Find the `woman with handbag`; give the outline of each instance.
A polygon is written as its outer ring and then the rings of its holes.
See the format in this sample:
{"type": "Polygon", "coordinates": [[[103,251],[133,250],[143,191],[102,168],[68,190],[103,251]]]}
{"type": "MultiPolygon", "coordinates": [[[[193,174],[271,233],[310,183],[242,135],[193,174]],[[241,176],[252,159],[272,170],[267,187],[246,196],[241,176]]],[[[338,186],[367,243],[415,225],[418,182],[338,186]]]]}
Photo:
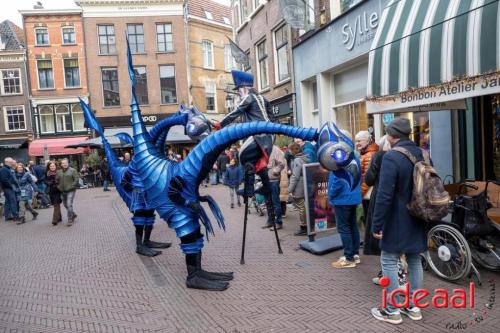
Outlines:
{"type": "Polygon", "coordinates": [[[57,172],[57,167],[55,162],[48,162],[47,169],[45,181],[47,185],[46,191],[50,199],[53,206],[53,210],[52,225],[56,225],[60,222],[62,222],[61,210],[61,206],[62,201],[61,197],[61,193],[56,186],[58,185],[56,180],[57,172]]]}

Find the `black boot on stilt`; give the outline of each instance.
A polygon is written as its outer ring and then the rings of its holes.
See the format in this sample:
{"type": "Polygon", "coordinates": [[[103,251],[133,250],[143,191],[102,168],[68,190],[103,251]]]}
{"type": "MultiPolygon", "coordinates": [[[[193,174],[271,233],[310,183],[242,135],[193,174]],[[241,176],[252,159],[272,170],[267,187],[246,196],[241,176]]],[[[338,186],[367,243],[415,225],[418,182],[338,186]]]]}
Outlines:
{"type": "Polygon", "coordinates": [[[136,225],[135,227],[136,229],[135,233],[136,237],[136,253],[137,253],[141,255],[149,257],[153,257],[162,253],[161,251],[157,251],[149,248],[143,245],[144,226],[140,225],[136,225]]]}
{"type": "Polygon", "coordinates": [[[245,166],[244,181],[244,185],[243,189],[241,189],[237,190],[237,195],[249,198],[254,196],[255,194],[255,170],[252,164],[248,163],[245,166]]]}
{"type": "Polygon", "coordinates": [[[153,225],[146,225],[144,228],[144,238],[143,245],[148,248],[160,248],[162,249],[171,247],[172,243],[165,243],[153,241],[150,240],[151,233],[153,229],[153,225]]]}
{"type": "Polygon", "coordinates": [[[223,291],[229,287],[229,283],[225,281],[215,280],[210,280],[203,276],[203,272],[201,269],[201,251],[194,254],[186,254],[186,262],[188,274],[186,281],[186,286],[189,288],[206,290],[213,291],[223,291]]]}
{"type": "Polygon", "coordinates": [[[209,280],[222,281],[229,281],[233,280],[234,276],[233,272],[211,272],[203,270],[201,266],[201,262],[202,252],[200,252],[196,259],[197,259],[197,261],[196,266],[199,267],[200,271],[200,276],[209,280]]]}

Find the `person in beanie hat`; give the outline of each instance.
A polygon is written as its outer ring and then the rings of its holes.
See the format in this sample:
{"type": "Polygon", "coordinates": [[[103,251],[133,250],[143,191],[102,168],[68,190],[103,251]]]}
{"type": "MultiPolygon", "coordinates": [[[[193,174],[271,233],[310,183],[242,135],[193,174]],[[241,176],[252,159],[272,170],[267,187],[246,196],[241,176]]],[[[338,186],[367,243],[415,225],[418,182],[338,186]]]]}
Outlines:
{"type": "MultiPolygon", "coordinates": [[[[426,225],[410,214],[406,204],[410,203],[413,187],[413,163],[402,153],[394,149],[403,148],[420,161],[424,158],[422,152],[409,137],[411,133],[411,125],[409,120],[404,118],[396,118],[386,128],[387,138],[393,149],[385,153],[382,160],[379,183],[376,196],[372,222],[372,229],[373,237],[380,240],[381,258],[381,263],[383,275],[389,278],[390,282],[387,288],[387,296],[399,287],[398,278],[398,263],[401,254],[406,254],[410,284],[410,295],[423,286],[423,271],[420,253],[427,251],[426,225]]],[[[399,309],[394,307],[388,302],[387,308],[374,308],[370,311],[376,319],[394,324],[398,324],[402,322],[401,312],[413,320],[420,320],[422,316],[420,311],[410,299],[409,307],[399,309]]]]}

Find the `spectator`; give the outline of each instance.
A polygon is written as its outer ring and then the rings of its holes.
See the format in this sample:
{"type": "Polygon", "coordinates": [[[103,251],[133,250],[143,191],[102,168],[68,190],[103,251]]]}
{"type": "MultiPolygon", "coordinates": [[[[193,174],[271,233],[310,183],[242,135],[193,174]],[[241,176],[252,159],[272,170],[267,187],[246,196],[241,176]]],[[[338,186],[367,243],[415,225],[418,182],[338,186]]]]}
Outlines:
{"type": "Polygon", "coordinates": [[[309,157],[309,163],[313,163],[317,162],[317,157],[316,150],[314,146],[311,142],[307,141],[303,141],[302,139],[298,138],[294,139],[294,141],[300,145],[302,149],[303,153],[309,157]]]}
{"type": "MultiPolygon", "coordinates": [[[[423,160],[422,151],[409,138],[411,131],[411,125],[409,120],[404,118],[396,118],[386,128],[387,138],[393,150],[386,153],[382,160],[379,184],[376,197],[376,204],[374,209],[372,227],[373,236],[380,240],[382,270],[384,275],[391,280],[387,288],[387,296],[398,287],[398,261],[401,254],[405,254],[407,259],[410,283],[410,294],[423,286],[423,273],[420,253],[427,251],[426,227],[425,223],[411,216],[406,205],[410,202],[413,186],[413,163],[404,155],[393,148],[401,148],[406,150],[418,160],[423,160]]],[[[387,308],[372,308],[371,313],[376,319],[399,325],[402,321],[401,312],[413,320],[420,320],[422,316],[420,311],[410,299],[410,308],[395,309],[389,302],[387,308]]]]}
{"type": "Polygon", "coordinates": [[[71,226],[74,222],[77,216],[74,212],[73,207],[73,203],[76,192],[76,189],[79,183],[79,178],[76,170],[69,166],[69,162],[66,158],[61,161],[61,169],[57,173],[56,180],[59,191],[62,193],[62,198],[63,204],[67,211],[68,221],[68,226],[71,226]]]}
{"type": "Polygon", "coordinates": [[[40,203],[39,208],[48,208],[50,204],[50,200],[45,191],[46,190],[45,179],[45,169],[46,169],[42,164],[38,164],[38,166],[33,160],[29,162],[29,169],[32,175],[36,176],[36,186],[38,189],[38,194],[41,200],[41,205],[40,203]]]}
{"type": "Polygon", "coordinates": [[[16,176],[20,191],[19,192],[19,219],[17,224],[21,224],[25,223],[25,213],[27,209],[33,215],[33,220],[36,220],[38,213],[32,208],[31,204],[33,197],[33,193],[38,190],[30,172],[27,171],[22,163],[18,163],[16,167],[16,176]]]}
{"type": "Polygon", "coordinates": [[[16,195],[17,191],[18,193],[19,186],[16,179],[13,168],[16,166],[16,161],[8,156],[4,161],[4,165],[0,171],[0,182],[4,192],[5,200],[5,205],[4,209],[5,219],[7,221],[18,220],[18,205],[16,195]]]}
{"type": "MultiPolygon", "coordinates": [[[[338,233],[340,234],[344,250],[344,256],[340,257],[337,261],[332,263],[333,268],[352,268],[361,263],[359,255],[360,241],[360,234],[357,226],[356,211],[357,206],[361,203],[360,183],[352,191],[350,185],[343,179],[337,176],[334,172],[330,172],[329,179],[328,197],[331,204],[335,209],[335,215],[338,233]]],[[[348,132],[342,131],[346,136],[351,137],[348,132]]],[[[357,164],[360,161],[355,157],[357,164]]]]}
{"type": "MultiPolygon", "coordinates": [[[[286,218],[286,211],[289,194],[288,189],[288,170],[287,163],[285,163],[285,166],[281,172],[280,183],[280,194],[279,194],[281,210],[281,214],[282,218],[286,218]]],[[[286,157],[285,156],[282,150],[283,157],[286,157]]]]}
{"type": "Polygon", "coordinates": [[[294,157],[291,166],[291,176],[289,182],[288,191],[293,197],[295,207],[296,207],[299,213],[300,222],[299,229],[294,235],[297,236],[302,236],[307,234],[307,229],[305,211],[304,186],[303,175],[303,165],[309,163],[309,157],[303,153],[302,148],[299,143],[294,142],[289,145],[288,149],[294,157]]]}
{"type": "Polygon", "coordinates": [[[109,166],[109,164],[106,157],[104,157],[102,161],[100,163],[100,172],[103,183],[103,191],[110,191],[108,187],[111,180],[111,172],[109,166]]]}
{"type": "Polygon", "coordinates": [[[238,206],[241,206],[240,196],[236,193],[239,187],[243,180],[243,171],[241,165],[238,165],[235,159],[232,159],[226,171],[225,178],[225,184],[229,187],[230,197],[230,202],[231,208],[234,208],[234,197],[236,194],[237,202],[238,206]]]}
{"type": "Polygon", "coordinates": [[[123,164],[124,163],[126,165],[128,165],[129,164],[131,160],[131,157],[130,152],[129,154],[128,152],[124,154],[123,164]]]}
{"type": "Polygon", "coordinates": [[[281,173],[286,167],[286,161],[283,153],[278,147],[274,145],[272,149],[267,167],[268,169],[268,174],[271,190],[271,201],[272,205],[269,205],[268,211],[268,218],[267,222],[262,228],[266,228],[273,227],[275,223],[277,229],[283,229],[282,219],[282,215],[280,197],[280,185],[281,173]],[[274,209],[274,215],[269,210],[274,209]],[[274,217],[274,221],[272,220],[274,217]]]}
{"type": "Polygon", "coordinates": [[[62,201],[61,197],[61,193],[58,188],[57,179],[57,166],[55,162],[50,162],[47,166],[46,178],[45,179],[48,190],[49,197],[53,206],[52,225],[56,225],[62,221],[61,210],[60,206],[62,201]]]}
{"type": "Polygon", "coordinates": [[[221,153],[218,157],[216,162],[218,173],[218,178],[224,180],[227,166],[230,162],[230,158],[228,157],[229,153],[228,149],[226,151],[221,153]]]}
{"type": "Polygon", "coordinates": [[[363,213],[365,226],[366,228],[366,221],[372,188],[366,184],[364,178],[373,155],[378,152],[379,148],[377,144],[373,143],[371,134],[367,131],[361,131],[356,134],[355,139],[355,143],[356,149],[360,155],[360,164],[362,176],[361,190],[363,213]]]}

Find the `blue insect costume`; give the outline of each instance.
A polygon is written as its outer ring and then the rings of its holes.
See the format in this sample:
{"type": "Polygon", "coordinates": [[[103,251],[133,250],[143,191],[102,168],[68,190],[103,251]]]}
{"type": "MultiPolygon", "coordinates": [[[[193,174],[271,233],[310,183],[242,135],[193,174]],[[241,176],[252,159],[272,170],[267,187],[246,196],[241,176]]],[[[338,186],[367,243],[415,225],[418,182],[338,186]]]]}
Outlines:
{"type": "MultiPolygon", "coordinates": [[[[129,50],[129,73],[132,84],[132,102],[131,106],[133,134],[133,145],[134,155],[129,165],[125,165],[117,159],[103,135],[102,129],[88,105],[81,101],[87,126],[96,130],[101,136],[118,192],[130,209],[139,208],[147,211],[154,210],[174,229],[181,242],[180,247],[186,257],[187,274],[186,284],[188,288],[211,290],[225,290],[234,276],[230,273],[217,273],[204,271],[201,266],[201,259],[204,237],[200,230],[200,222],[204,225],[206,234],[214,234],[211,222],[200,202],[207,203],[217,221],[220,228],[224,229],[224,218],[215,200],[209,196],[200,196],[198,187],[206,177],[217,158],[224,149],[239,140],[259,134],[281,134],[309,141],[317,140],[320,133],[314,128],[307,129],[261,121],[231,125],[209,135],[208,121],[202,116],[189,117],[181,112],[157,124],[149,133],[145,128],[134,90],[134,72],[129,50]],[[178,163],[167,159],[162,148],[170,125],[179,123],[184,124],[188,135],[197,136],[202,139],[182,162],[178,163]]],[[[346,162],[350,155],[347,151],[343,156],[346,162]]],[[[325,126],[322,131],[330,132],[331,127],[325,126]]],[[[350,151],[352,152],[353,146],[351,141],[350,151]]],[[[341,146],[336,150],[346,148],[341,146]]]]}

